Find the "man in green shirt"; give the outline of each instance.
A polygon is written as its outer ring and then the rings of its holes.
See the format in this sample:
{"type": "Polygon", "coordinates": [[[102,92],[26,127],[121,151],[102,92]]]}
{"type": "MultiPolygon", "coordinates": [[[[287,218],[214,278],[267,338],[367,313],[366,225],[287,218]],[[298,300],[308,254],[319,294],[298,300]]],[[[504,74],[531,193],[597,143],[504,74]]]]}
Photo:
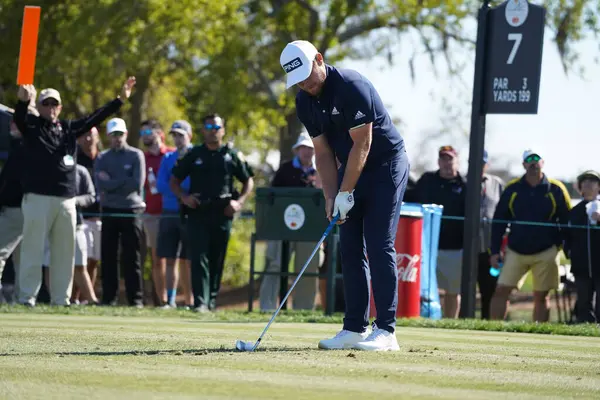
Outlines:
{"type": "Polygon", "coordinates": [[[194,308],[198,313],[216,309],[216,299],[220,285],[233,217],[242,207],[254,185],[252,171],[241,152],[223,143],[224,130],[224,120],[217,114],[212,114],[203,118],[203,129],[204,143],[193,147],[184,157],[178,160],[172,170],[170,185],[172,191],[186,209],[191,263],[192,287],[194,294],[194,308]],[[190,189],[189,194],[182,192],[180,183],[190,176],[190,189]],[[244,185],[239,196],[234,193],[234,177],[244,185]]]}

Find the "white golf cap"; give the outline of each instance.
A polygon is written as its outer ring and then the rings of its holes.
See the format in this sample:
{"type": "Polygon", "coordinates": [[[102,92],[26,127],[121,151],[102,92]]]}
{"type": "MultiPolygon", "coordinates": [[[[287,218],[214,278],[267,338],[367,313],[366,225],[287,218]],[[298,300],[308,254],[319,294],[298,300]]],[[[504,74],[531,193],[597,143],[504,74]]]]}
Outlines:
{"type": "Polygon", "coordinates": [[[305,146],[314,149],[314,145],[308,133],[309,132],[303,131],[299,136],[296,143],[293,145],[292,150],[294,150],[301,146],[305,146]]]}
{"type": "Polygon", "coordinates": [[[110,120],[109,120],[107,124],[107,134],[111,134],[115,132],[123,132],[123,133],[127,132],[127,129],[126,124],[124,120],[120,118],[114,118],[110,120]]]}
{"type": "Polygon", "coordinates": [[[57,100],[60,105],[62,103],[61,98],[59,93],[56,89],[50,88],[46,88],[48,89],[43,89],[40,93],[38,100],[39,103],[41,103],[45,100],[49,98],[51,98],[57,100]]]}
{"type": "Polygon", "coordinates": [[[288,89],[298,83],[302,82],[310,76],[314,59],[318,52],[318,51],[312,43],[302,40],[298,40],[287,44],[280,56],[280,63],[287,75],[287,81],[286,88],[288,89]]]}
{"type": "Polygon", "coordinates": [[[531,149],[526,149],[528,150],[525,150],[522,157],[523,161],[525,161],[528,157],[532,155],[536,155],[542,158],[541,154],[540,153],[535,151],[531,149]]]}

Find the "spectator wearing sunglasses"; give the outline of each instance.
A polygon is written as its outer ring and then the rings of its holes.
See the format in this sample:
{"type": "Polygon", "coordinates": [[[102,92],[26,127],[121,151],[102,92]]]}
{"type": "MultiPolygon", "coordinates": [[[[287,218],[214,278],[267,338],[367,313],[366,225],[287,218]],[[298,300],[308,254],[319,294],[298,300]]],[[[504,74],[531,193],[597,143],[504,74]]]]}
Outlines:
{"type": "Polygon", "coordinates": [[[223,143],[223,138],[225,134],[224,121],[217,113],[203,117],[203,129],[204,143],[194,147],[178,160],[172,170],[170,189],[187,209],[187,225],[190,251],[192,287],[194,295],[194,311],[203,312],[216,309],[216,300],[220,287],[227,247],[234,215],[239,212],[254,186],[253,173],[241,152],[223,143]],[[239,196],[234,194],[234,177],[244,185],[239,196]],[[181,187],[182,181],[190,177],[190,189],[188,194],[181,187]]]}
{"type": "MultiPolygon", "coordinates": [[[[440,147],[438,151],[438,170],[424,173],[417,183],[414,195],[418,202],[424,204],[438,204],[444,206],[443,217],[464,217],[465,213],[466,189],[466,181],[459,172],[458,152],[450,145],[440,147]]],[[[457,318],[460,310],[463,242],[463,220],[453,219],[443,219],[441,225],[436,275],[439,289],[444,290],[442,309],[445,318],[457,318]]]]}
{"type": "MultiPolygon", "coordinates": [[[[172,169],[178,159],[182,158],[191,150],[192,128],[188,121],[178,120],[173,123],[170,130],[177,150],[166,154],[163,158],[158,172],[157,187],[162,196],[162,217],[159,224],[158,239],[156,251],[160,261],[160,280],[155,280],[157,294],[164,304],[164,308],[176,307],[176,296],[179,278],[180,276],[184,297],[184,306],[190,309],[193,305],[188,248],[187,232],[185,226],[185,219],[180,218],[180,206],[177,198],[170,189],[169,184],[172,169]]],[[[188,176],[180,186],[185,193],[189,193],[190,180],[188,176]]]]}
{"type": "Polygon", "coordinates": [[[565,237],[565,230],[557,226],[536,225],[532,223],[568,224],[571,200],[567,190],[562,182],[548,177],[543,172],[544,161],[539,152],[528,149],[523,154],[523,166],[526,172],[521,178],[514,179],[508,183],[495,210],[492,232],[490,264],[496,268],[501,269],[491,306],[491,319],[504,319],[508,308],[509,296],[514,289],[520,289],[528,272],[531,271],[533,280],[534,300],[533,320],[539,322],[547,322],[549,318],[549,291],[559,287],[559,274],[558,251],[565,237]],[[504,260],[500,260],[500,248],[509,220],[511,224],[504,260]]]}
{"type": "Polygon", "coordinates": [[[167,303],[163,300],[164,285],[164,275],[161,271],[161,264],[156,252],[159,224],[162,211],[162,196],[157,187],[157,178],[161,162],[165,154],[176,150],[167,146],[163,143],[165,138],[162,126],[156,119],[151,119],[141,123],[140,137],[146,149],[144,152],[146,167],[146,180],[144,184],[144,198],[147,205],[143,221],[146,248],[145,249],[143,259],[145,259],[145,255],[149,251],[151,256],[152,264],[152,278],[157,299],[162,307],[167,303]]]}
{"type": "Polygon", "coordinates": [[[44,242],[49,239],[51,252],[50,290],[52,304],[69,306],[72,287],[71,283],[74,265],[76,212],[76,139],[117,111],[130,95],[136,79],[132,76],[123,84],[120,96],[86,117],[76,120],[64,120],[58,119],[62,109],[61,96],[57,90],[49,88],[41,91],[38,100],[39,117],[27,113],[30,101],[36,97],[36,91],[33,85],[23,85],[19,87],[18,95],[19,101],[15,109],[14,120],[23,137],[25,153],[23,176],[23,187],[24,195],[22,207],[24,221],[19,274],[19,302],[34,307],[41,283],[40,267],[44,260],[44,242]]]}
{"type": "Polygon", "coordinates": [[[118,260],[120,255],[129,306],[143,307],[141,242],[143,229],[142,215],[146,206],[142,198],[145,179],[145,159],[142,151],[127,144],[127,128],[124,120],[115,117],[107,123],[107,133],[110,139],[110,148],[100,154],[95,164],[95,173],[98,189],[101,193],[100,198],[102,213],[101,249],[102,269],[102,304],[115,306],[118,302],[119,276],[118,260]]]}

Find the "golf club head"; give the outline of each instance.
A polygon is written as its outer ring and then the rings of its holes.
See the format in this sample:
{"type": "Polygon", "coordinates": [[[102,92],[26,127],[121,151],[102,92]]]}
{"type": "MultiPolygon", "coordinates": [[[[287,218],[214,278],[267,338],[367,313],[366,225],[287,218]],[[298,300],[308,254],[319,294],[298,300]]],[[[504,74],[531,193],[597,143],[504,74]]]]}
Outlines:
{"type": "Polygon", "coordinates": [[[253,351],[255,344],[254,342],[247,341],[237,340],[235,346],[238,351],[247,351],[249,352],[253,351]]]}

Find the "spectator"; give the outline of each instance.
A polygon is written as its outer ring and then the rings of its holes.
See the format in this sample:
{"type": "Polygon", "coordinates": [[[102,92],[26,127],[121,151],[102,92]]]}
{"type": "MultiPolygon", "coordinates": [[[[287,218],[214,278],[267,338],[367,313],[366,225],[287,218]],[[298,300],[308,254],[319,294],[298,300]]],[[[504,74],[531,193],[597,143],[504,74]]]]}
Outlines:
{"type": "Polygon", "coordinates": [[[458,217],[462,220],[452,219],[444,219],[441,223],[436,274],[439,288],[445,291],[443,305],[443,313],[445,318],[457,318],[460,308],[460,302],[462,267],[463,237],[463,220],[465,213],[466,180],[459,173],[458,152],[451,146],[442,146],[438,153],[438,161],[439,169],[434,172],[426,172],[419,180],[414,194],[419,203],[443,205],[443,217],[458,217]]]}
{"type": "MultiPolygon", "coordinates": [[[[170,189],[169,184],[172,169],[176,161],[184,157],[191,148],[192,127],[186,120],[174,121],[169,132],[173,137],[177,150],[164,155],[158,172],[157,187],[162,196],[162,216],[160,220],[158,234],[157,252],[160,262],[159,278],[155,280],[155,288],[158,296],[167,307],[176,307],[176,291],[180,275],[183,289],[185,306],[192,308],[194,303],[191,282],[187,234],[184,219],[179,217],[180,209],[179,201],[170,189]],[[179,273],[177,267],[177,260],[179,267],[179,273]]],[[[184,193],[189,193],[190,180],[188,176],[181,184],[181,188],[184,193]]]]}
{"type": "Polygon", "coordinates": [[[564,185],[559,181],[549,178],[542,172],[544,162],[540,154],[528,149],[523,155],[523,164],[526,174],[508,183],[495,210],[492,234],[490,264],[499,270],[500,258],[499,253],[503,236],[507,227],[506,221],[512,221],[504,260],[491,306],[491,319],[504,319],[508,308],[509,296],[513,289],[520,288],[528,271],[531,270],[533,278],[534,302],[533,320],[545,323],[549,318],[549,291],[559,286],[558,246],[562,243],[564,234],[558,226],[538,226],[519,222],[567,224],[570,210],[570,197],[564,185]]]}
{"type": "Polygon", "coordinates": [[[142,122],[140,136],[146,149],[144,153],[146,166],[146,181],[144,185],[144,197],[146,204],[146,210],[143,220],[144,231],[146,240],[146,249],[151,253],[152,267],[152,277],[155,291],[159,301],[165,304],[162,293],[165,291],[165,274],[161,272],[162,270],[161,264],[156,252],[159,221],[162,210],[162,196],[158,190],[157,185],[157,177],[162,158],[168,152],[173,152],[175,149],[164,146],[164,133],[161,124],[153,119],[142,122]]]}
{"type": "MultiPolygon", "coordinates": [[[[296,156],[292,160],[282,163],[275,175],[272,183],[272,187],[307,187],[311,188],[320,187],[320,183],[314,165],[314,146],[310,137],[307,132],[302,132],[292,148],[296,156]]],[[[296,284],[293,299],[293,309],[313,310],[315,306],[315,299],[318,286],[318,278],[305,277],[296,284]]],[[[280,278],[275,275],[265,275],[262,280],[260,291],[260,307],[263,311],[276,309],[280,283],[280,278]]],[[[315,248],[317,242],[291,242],[290,247],[290,253],[295,253],[294,270],[298,273],[315,248]]],[[[269,241],[267,252],[268,264],[267,271],[274,272],[282,271],[281,264],[282,241],[269,241]]],[[[312,260],[306,271],[316,274],[325,256],[322,250],[312,260]]]]}
{"type": "Polygon", "coordinates": [[[77,296],[71,299],[78,302],[83,301],[94,304],[99,304],[87,268],[87,263],[88,257],[87,252],[88,244],[85,231],[86,227],[83,222],[82,209],[90,206],[96,202],[96,195],[94,185],[90,174],[84,166],[78,164],[76,177],[77,191],[76,201],[77,213],[75,250],[75,256],[74,283],[81,293],[82,300],[79,297],[79,293],[76,293],[77,296]]]}
{"type": "MultiPolygon", "coordinates": [[[[95,192],[91,176],[85,167],[78,164],[76,166],[76,176],[77,194],[75,198],[77,212],[76,219],[75,264],[73,279],[73,288],[71,299],[71,304],[80,304],[79,294],[82,293],[83,302],[88,303],[97,304],[98,301],[96,297],[86,268],[87,258],[87,244],[81,212],[81,207],[88,207],[96,201],[95,196],[95,192]]],[[[51,248],[47,240],[44,250],[44,263],[42,267],[43,272],[44,284],[49,288],[49,268],[51,268],[51,248]]],[[[41,303],[41,298],[41,291],[37,301],[41,303]]]]}
{"type": "Polygon", "coordinates": [[[191,149],[182,159],[178,160],[172,170],[172,176],[170,180],[170,188],[176,196],[188,208],[188,219],[187,224],[190,243],[191,272],[195,311],[204,312],[216,309],[216,300],[220,287],[227,247],[234,215],[240,211],[253,186],[253,172],[249,167],[242,153],[223,144],[223,138],[225,131],[223,119],[217,113],[203,117],[204,129],[204,143],[191,149]],[[234,198],[234,177],[244,184],[239,198],[234,198]],[[181,182],[190,176],[190,194],[186,194],[181,188],[181,182]]]}
{"type": "Polygon", "coordinates": [[[22,141],[22,137],[16,125],[12,121],[10,130],[11,140],[11,150],[4,166],[0,172],[0,228],[0,271],[0,278],[3,277],[3,270],[8,259],[12,254],[12,262],[15,278],[13,293],[18,294],[17,282],[18,280],[19,246],[21,242],[23,229],[23,217],[21,207],[23,195],[23,191],[21,183],[21,172],[23,168],[24,150],[22,141]]]}
{"type": "Polygon", "coordinates": [[[24,221],[21,254],[21,265],[19,269],[19,302],[33,307],[41,284],[40,266],[43,262],[44,240],[49,240],[51,251],[50,291],[53,304],[69,306],[69,301],[74,263],[76,211],[75,207],[76,183],[76,139],[84,134],[120,108],[124,99],[128,98],[136,78],[130,77],[122,87],[121,95],[89,116],[79,120],[69,121],[58,119],[62,107],[60,93],[54,89],[46,89],[41,92],[38,101],[38,109],[40,116],[27,115],[27,108],[30,102],[36,95],[33,85],[20,85],[18,94],[19,100],[15,110],[14,120],[24,139],[25,154],[23,176],[23,185],[24,197],[22,205],[24,221]]]}
{"type": "MultiPolygon", "coordinates": [[[[94,288],[96,284],[98,264],[101,258],[101,224],[98,191],[94,184],[94,191],[96,194],[96,200],[88,207],[81,208],[84,225],[83,231],[85,235],[87,246],[86,250],[87,258],[87,269],[92,288],[94,288]]],[[[90,131],[85,134],[78,139],[77,156],[77,163],[83,166],[87,169],[90,176],[94,177],[94,164],[98,156],[102,150],[102,146],[100,140],[97,128],[93,127],[90,131]]],[[[74,298],[78,298],[78,293],[75,293],[74,298]]]]}
{"type": "Polygon", "coordinates": [[[482,179],[481,194],[480,251],[478,259],[478,277],[477,281],[479,288],[481,299],[481,318],[486,320],[490,318],[490,306],[497,282],[497,278],[489,274],[490,265],[490,252],[492,221],[494,213],[504,187],[504,182],[498,177],[487,173],[488,167],[488,153],[484,150],[484,163],[482,179]]]}
{"type": "Polygon", "coordinates": [[[101,253],[102,265],[102,304],[116,305],[118,301],[119,278],[118,265],[119,243],[121,244],[120,254],[129,305],[143,308],[141,247],[142,231],[142,216],[145,206],[142,196],[145,177],[145,164],[143,152],[127,144],[127,128],[123,119],[113,118],[107,123],[107,133],[110,138],[110,148],[99,155],[95,164],[95,175],[100,194],[102,213],[101,253]]]}
{"type": "Polygon", "coordinates": [[[571,260],[571,272],[574,276],[577,294],[576,311],[576,320],[581,323],[600,323],[600,231],[597,227],[600,216],[598,197],[600,193],[600,172],[589,170],[578,176],[577,181],[579,190],[583,198],[570,212],[569,219],[569,225],[576,225],[568,229],[565,242],[565,253],[571,260]],[[595,307],[592,306],[595,292],[595,307]],[[587,225],[587,229],[581,227],[587,225]]]}

